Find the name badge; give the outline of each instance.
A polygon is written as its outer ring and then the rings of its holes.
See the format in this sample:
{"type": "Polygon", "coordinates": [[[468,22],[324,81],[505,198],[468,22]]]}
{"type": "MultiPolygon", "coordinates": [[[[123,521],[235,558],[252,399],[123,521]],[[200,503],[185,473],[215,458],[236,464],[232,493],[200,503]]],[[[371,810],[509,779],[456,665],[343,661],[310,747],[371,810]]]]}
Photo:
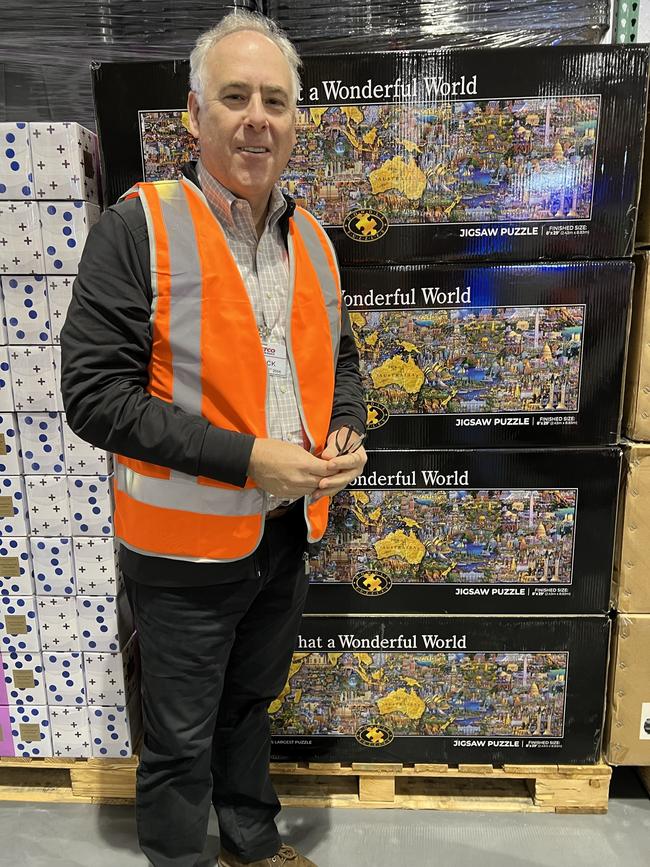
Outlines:
{"type": "Polygon", "coordinates": [[[284,344],[272,343],[265,343],[263,349],[267,366],[267,370],[270,376],[283,377],[287,377],[287,358],[286,347],[284,344]]]}

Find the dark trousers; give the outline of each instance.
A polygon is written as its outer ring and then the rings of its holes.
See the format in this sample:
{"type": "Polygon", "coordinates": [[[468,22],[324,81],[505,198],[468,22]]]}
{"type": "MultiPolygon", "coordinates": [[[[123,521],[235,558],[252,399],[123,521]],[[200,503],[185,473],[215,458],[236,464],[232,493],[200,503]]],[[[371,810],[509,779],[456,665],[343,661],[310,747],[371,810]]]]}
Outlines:
{"type": "Polygon", "coordinates": [[[274,819],[281,808],[269,776],[270,728],[267,709],[285,685],[307,591],[303,554],[307,535],[300,505],[283,516],[268,522],[260,545],[253,555],[234,564],[214,567],[223,573],[223,582],[209,586],[176,588],[148,586],[125,577],[134,614],[141,652],[144,741],[137,776],[136,816],[140,846],[155,867],[195,867],[206,842],[210,802],[216,809],[222,846],[247,863],[276,855],[281,843],[274,819]]]}

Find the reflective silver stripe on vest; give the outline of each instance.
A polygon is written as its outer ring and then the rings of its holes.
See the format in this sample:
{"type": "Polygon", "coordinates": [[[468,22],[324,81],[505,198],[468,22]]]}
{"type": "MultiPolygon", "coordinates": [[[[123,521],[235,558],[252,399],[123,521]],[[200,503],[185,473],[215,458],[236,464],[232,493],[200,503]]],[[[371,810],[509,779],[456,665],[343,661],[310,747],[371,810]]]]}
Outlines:
{"type": "Polygon", "coordinates": [[[260,515],[263,508],[263,494],[260,489],[252,488],[233,490],[206,485],[198,484],[193,476],[191,482],[184,478],[160,479],[142,475],[118,462],[115,474],[118,489],[137,501],[156,507],[205,515],[230,516],[260,515]]]}
{"type": "Polygon", "coordinates": [[[202,398],[201,369],[201,326],[202,276],[197,241],[187,198],[181,184],[177,182],[157,185],[163,220],[167,231],[170,259],[171,288],[169,338],[172,361],[173,379],[172,402],[184,410],[201,416],[202,398]]]}
{"type": "MultiPolygon", "coordinates": [[[[155,182],[167,236],[171,285],[170,294],[169,338],[172,370],[172,402],[188,412],[198,415],[202,415],[201,346],[201,317],[196,314],[201,309],[202,295],[202,276],[197,243],[188,202],[181,183],[177,181],[155,182]]],[[[141,198],[147,219],[149,238],[153,297],[151,321],[155,315],[158,299],[157,250],[155,231],[144,193],[141,198]]],[[[180,478],[184,475],[171,470],[171,478],[180,478]]]]}
{"type": "Polygon", "coordinates": [[[325,235],[324,230],[317,228],[314,224],[300,209],[296,208],[293,217],[319,281],[327,313],[331,333],[333,365],[336,369],[340,339],[340,318],[339,297],[337,284],[330,267],[319,232],[325,235]]]}

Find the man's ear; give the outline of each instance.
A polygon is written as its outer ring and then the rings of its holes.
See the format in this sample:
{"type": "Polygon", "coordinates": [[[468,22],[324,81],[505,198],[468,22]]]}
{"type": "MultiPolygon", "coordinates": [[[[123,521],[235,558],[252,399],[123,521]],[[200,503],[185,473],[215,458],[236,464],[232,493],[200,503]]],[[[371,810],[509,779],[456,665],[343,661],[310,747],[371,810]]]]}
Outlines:
{"type": "Polygon", "coordinates": [[[199,138],[199,114],[200,110],[199,99],[197,95],[194,91],[190,91],[188,97],[188,104],[187,102],[189,121],[189,129],[194,138],[199,138]]]}

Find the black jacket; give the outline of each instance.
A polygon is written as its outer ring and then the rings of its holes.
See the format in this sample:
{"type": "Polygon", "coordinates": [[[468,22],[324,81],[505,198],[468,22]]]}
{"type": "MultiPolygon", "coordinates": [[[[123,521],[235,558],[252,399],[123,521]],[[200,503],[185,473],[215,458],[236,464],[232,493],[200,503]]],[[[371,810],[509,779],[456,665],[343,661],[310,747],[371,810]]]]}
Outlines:
{"type": "MultiPolygon", "coordinates": [[[[74,285],[73,296],[61,337],[62,349],[61,388],[69,426],[83,439],[100,448],[193,475],[201,475],[239,486],[245,485],[248,464],[254,440],[252,435],[224,430],[211,425],[204,417],[192,414],[150,395],[147,390],[152,335],[151,328],[152,295],[148,231],[143,210],[138,197],[111,206],[89,233],[74,285]]],[[[330,431],[347,424],[362,432],[365,428],[365,408],[358,364],[358,356],[346,309],[342,310],[341,337],[330,431]]],[[[128,575],[148,583],[212,583],[199,578],[208,571],[202,565],[139,555],[122,548],[121,562],[128,575]]],[[[285,240],[294,206],[291,199],[280,223],[285,240]]],[[[194,164],[184,168],[186,176],[198,185],[194,164]]]]}

